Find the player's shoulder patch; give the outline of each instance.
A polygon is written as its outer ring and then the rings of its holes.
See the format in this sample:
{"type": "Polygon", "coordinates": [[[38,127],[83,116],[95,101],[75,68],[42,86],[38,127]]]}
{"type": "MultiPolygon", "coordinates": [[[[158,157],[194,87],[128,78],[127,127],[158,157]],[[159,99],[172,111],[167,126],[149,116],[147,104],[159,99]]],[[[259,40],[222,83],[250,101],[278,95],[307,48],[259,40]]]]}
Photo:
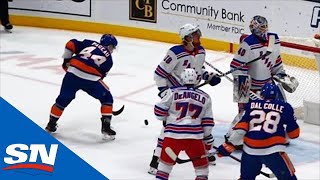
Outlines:
{"type": "Polygon", "coordinates": [[[259,44],[260,43],[256,36],[252,34],[250,35],[245,38],[244,38],[242,42],[244,42],[248,44],[250,46],[254,45],[255,44],[259,44]]]}
{"type": "Polygon", "coordinates": [[[175,55],[176,53],[176,55],[181,53],[185,51],[184,47],[182,46],[184,45],[177,45],[170,48],[170,49],[175,55]]]}

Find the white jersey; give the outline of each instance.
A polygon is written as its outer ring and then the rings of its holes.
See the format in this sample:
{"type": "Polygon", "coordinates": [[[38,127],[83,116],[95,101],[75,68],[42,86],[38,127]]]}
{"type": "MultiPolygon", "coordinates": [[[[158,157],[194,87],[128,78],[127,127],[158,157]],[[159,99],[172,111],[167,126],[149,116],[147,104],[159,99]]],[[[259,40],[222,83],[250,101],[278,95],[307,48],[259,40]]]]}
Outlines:
{"type": "Polygon", "coordinates": [[[205,59],[205,51],[202,46],[198,46],[194,52],[189,52],[185,49],[184,45],[178,45],[169,49],[163,61],[162,60],[155,70],[154,79],[158,87],[175,87],[182,86],[182,81],[180,77],[182,71],[187,68],[194,68],[198,76],[198,84],[201,80],[202,75],[205,71],[203,66],[205,59]]]}
{"type": "Polygon", "coordinates": [[[210,96],[204,92],[198,89],[186,87],[179,87],[175,88],[167,89],[167,93],[160,102],[155,105],[154,111],[157,119],[166,121],[166,125],[164,131],[166,137],[177,139],[202,139],[205,137],[210,135],[214,124],[212,110],[212,105],[210,96]]]}
{"type": "MultiPolygon", "coordinates": [[[[272,35],[275,36],[275,43],[273,51],[270,55],[265,58],[256,61],[245,66],[239,70],[234,72],[234,74],[250,74],[252,81],[252,85],[251,89],[260,90],[263,85],[268,82],[271,82],[273,75],[280,73],[286,73],[284,71],[280,54],[280,41],[278,35],[273,33],[268,33],[268,36],[272,35]]],[[[237,68],[243,64],[248,62],[266,53],[268,44],[268,42],[262,43],[255,35],[251,34],[243,40],[240,44],[238,51],[235,55],[230,65],[231,69],[237,68]]]]}

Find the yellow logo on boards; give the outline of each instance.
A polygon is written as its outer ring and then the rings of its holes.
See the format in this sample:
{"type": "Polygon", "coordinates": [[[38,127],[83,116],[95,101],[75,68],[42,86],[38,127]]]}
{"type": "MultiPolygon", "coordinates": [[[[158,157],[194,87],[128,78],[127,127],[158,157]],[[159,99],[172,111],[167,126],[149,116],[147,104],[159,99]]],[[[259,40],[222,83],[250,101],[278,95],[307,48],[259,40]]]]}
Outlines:
{"type": "Polygon", "coordinates": [[[129,0],[129,6],[130,4],[129,11],[129,18],[130,20],[134,20],[150,22],[156,23],[157,11],[157,0],[129,0]]]}

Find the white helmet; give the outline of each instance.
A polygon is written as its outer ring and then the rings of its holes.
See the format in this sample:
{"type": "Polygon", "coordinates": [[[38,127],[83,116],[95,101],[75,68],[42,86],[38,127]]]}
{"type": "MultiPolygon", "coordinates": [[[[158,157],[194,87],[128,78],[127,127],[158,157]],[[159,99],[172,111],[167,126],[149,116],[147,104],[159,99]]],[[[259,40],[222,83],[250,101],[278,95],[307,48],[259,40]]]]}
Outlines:
{"type": "Polygon", "coordinates": [[[195,70],[191,68],[187,68],[183,70],[181,74],[182,83],[185,85],[186,84],[194,84],[192,85],[196,84],[197,80],[197,74],[195,70]]]}
{"type": "Polygon", "coordinates": [[[188,24],[186,24],[184,25],[181,27],[180,26],[179,33],[179,34],[182,40],[184,40],[185,37],[188,36],[192,38],[192,33],[197,32],[198,32],[201,37],[201,32],[198,25],[188,24]]]}

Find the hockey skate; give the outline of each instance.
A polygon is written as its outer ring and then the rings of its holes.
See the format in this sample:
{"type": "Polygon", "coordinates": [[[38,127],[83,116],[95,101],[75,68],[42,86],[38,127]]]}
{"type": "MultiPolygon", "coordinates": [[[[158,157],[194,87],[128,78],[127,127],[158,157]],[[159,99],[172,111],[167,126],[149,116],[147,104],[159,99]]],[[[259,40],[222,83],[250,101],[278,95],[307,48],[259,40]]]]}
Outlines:
{"type": "Polygon", "coordinates": [[[102,117],[101,120],[102,125],[101,132],[103,136],[102,139],[105,140],[110,141],[115,139],[116,132],[115,131],[111,129],[111,124],[110,126],[111,119],[109,118],[102,117]]]}
{"type": "Polygon", "coordinates": [[[50,119],[45,129],[46,131],[51,133],[56,131],[57,129],[57,120],[53,119],[50,119]]]}
{"type": "Polygon", "coordinates": [[[156,175],[159,162],[157,161],[159,161],[159,157],[153,155],[152,160],[150,163],[150,170],[149,168],[148,173],[152,175],[156,175]]]}
{"type": "Polygon", "coordinates": [[[4,24],[4,30],[7,32],[12,33],[13,26],[9,23],[8,22],[5,26],[4,24]]]}

